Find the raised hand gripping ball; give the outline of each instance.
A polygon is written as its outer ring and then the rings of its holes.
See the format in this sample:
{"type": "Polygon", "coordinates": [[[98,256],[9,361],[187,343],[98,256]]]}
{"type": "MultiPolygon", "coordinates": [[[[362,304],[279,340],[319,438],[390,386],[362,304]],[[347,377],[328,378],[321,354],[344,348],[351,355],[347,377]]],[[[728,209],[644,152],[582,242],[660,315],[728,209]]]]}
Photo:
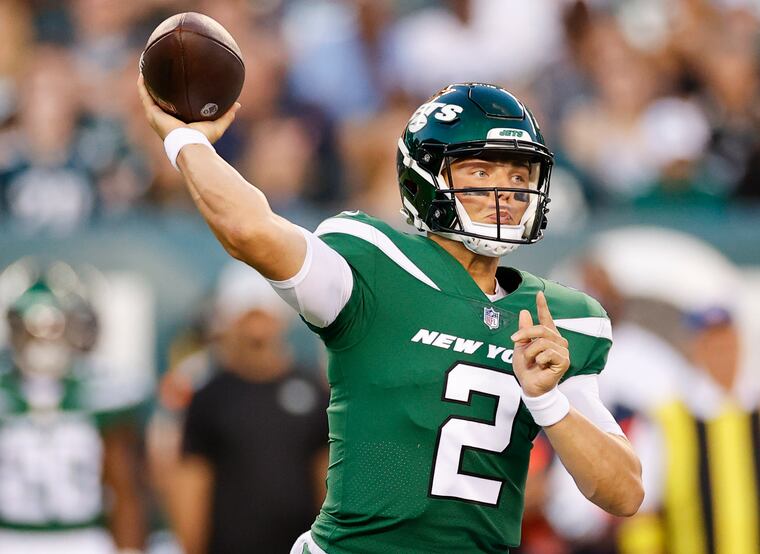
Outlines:
{"type": "Polygon", "coordinates": [[[194,12],[175,14],[162,22],[152,33],[140,58],[140,67],[147,90],[158,105],[165,111],[187,123],[195,121],[213,120],[224,114],[238,98],[244,82],[245,70],[240,49],[233,38],[224,27],[210,17],[194,12]]]}

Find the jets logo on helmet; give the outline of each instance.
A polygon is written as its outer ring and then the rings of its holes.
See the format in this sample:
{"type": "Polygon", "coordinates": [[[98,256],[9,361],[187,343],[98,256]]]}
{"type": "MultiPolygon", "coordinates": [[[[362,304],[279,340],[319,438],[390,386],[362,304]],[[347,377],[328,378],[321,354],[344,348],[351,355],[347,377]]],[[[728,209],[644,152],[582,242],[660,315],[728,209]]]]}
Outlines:
{"type": "Polygon", "coordinates": [[[419,131],[426,126],[428,122],[428,118],[432,113],[436,112],[434,116],[438,121],[449,122],[454,121],[463,110],[461,106],[454,104],[448,104],[437,102],[429,102],[420,106],[413,115],[408,124],[408,128],[411,132],[415,132],[419,131]]]}
{"type": "Polygon", "coordinates": [[[515,138],[518,139],[531,140],[529,134],[525,131],[519,129],[505,128],[495,128],[490,130],[489,130],[486,138],[489,139],[515,138]]]}
{"type": "Polygon", "coordinates": [[[397,169],[402,202],[402,212],[417,229],[438,234],[462,242],[472,251],[486,256],[501,256],[513,250],[520,244],[530,244],[542,238],[548,210],[550,178],[554,155],[546,147],[538,125],[530,111],[513,95],[501,87],[480,83],[452,84],[440,91],[415,111],[398,143],[397,169]],[[464,159],[519,162],[529,168],[528,187],[518,189],[508,183],[481,189],[463,187],[452,178],[451,164],[464,159]],[[525,208],[517,221],[488,223],[474,221],[462,205],[460,196],[474,192],[493,195],[496,212],[500,213],[499,203],[503,197],[518,198],[525,208]]]}

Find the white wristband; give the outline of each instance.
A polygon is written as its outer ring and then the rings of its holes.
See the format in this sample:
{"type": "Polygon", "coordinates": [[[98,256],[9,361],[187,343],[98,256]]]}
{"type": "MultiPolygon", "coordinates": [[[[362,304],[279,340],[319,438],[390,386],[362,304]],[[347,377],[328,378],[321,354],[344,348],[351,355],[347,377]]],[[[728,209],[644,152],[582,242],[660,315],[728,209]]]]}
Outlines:
{"type": "Polygon", "coordinates": [[[568,414],[570,409],[570,403],[566,396],[556,387],[551,390],[539,396],[533,397],[528,396],[523,392],[521,392],[522,399],[537,424],[543,427],[550,426],[558,422],[568,414]]]}
{"type": "Polygon", "coordinates": [[[197,130],[185,127],[180,127],[171,131],[164,139],[164,145],[166,154],[174,168],[179,171],[177,164],[177,158],[182,148],[187,145],[192,144],[202,144],[214,150],[213,146],[205,135],[197,130]]]}

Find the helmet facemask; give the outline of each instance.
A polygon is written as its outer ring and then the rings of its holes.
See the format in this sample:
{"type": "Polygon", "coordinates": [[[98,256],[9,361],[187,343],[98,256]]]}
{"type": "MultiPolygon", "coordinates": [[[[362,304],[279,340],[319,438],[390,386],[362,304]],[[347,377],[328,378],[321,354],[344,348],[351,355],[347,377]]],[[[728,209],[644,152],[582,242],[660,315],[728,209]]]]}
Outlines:
{"type": "Polygon", "coordinates": [[[11,343],[15,362],[24,375],[45,377],[59,379],[67,372],[73,357],[73,349],[66,339],[66,318],[60,307],[43,301],[32,305],[22,310],[11,310],[7,317],[11,333],[11,343]]]}
{"type": "MultiPolygon", "coordinates": [[[[444,151],[440,171],[435,175],[428,173],[436,189],[427,221],[423,222],[416,217],[418,228],[461,242],[470,250],[477,254],[493,257],[499,257],[513,251],[521,244],[530,244],[541,239],[546,221],[551,163],[544,158],[517,151],[514,147],[516,141],[510,140],[500,147],[496,141],[491,140],[487,143],[462,145],[453,145],[444,151]],[[528,167],[528,178],[524,186],[513,186],[509,183],[475,187],[478,183],[457,178],[451,166],[468,160],[520,165],[528,167]],[[487,206],[491,221],[478,221],[466,210],[467,198],[480,195],[487,206]]],[[[411,207],[409,202],[404,202],[406,211],[411,207]]]]}
{"type": "Polygon", "coordinates": [[[480,153],[468,152],[463,156],[455,152],[445,157],[441,173],[437,178],[441,197],[445,198],[444,202],[453,202],[453,210],[456,215],[455,219],[449,226],[439,225],[435,232],[460,241],[473,252],[485,256],[499,257],[516,249],[518,245],[538,240],[548,197],[546,191],[542,189],[542,165],[540,160],[508,151],[498,150],[485,150],[480,153]],[[504,168],[508,179],[511,173],[521,177],[522,172],[514,168],[524,167],[527,171],[521,182],[514,183],[508,180],[483,186],[477,179],[458,177],[451,166],[469,164],[473,170],[504,168]]]}

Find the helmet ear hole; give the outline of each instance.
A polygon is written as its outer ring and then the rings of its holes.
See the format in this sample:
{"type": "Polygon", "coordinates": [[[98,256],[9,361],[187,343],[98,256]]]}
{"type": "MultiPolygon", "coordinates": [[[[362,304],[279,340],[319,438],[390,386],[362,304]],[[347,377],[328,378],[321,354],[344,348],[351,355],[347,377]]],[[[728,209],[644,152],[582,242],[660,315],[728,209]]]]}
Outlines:
{"type": "Polygon", "coordinates": [[[408,179],[404,180],[403,185],[406,191],[413,197],[417,195],[418,189],[418,185],[411,179],[408,179]]]}

